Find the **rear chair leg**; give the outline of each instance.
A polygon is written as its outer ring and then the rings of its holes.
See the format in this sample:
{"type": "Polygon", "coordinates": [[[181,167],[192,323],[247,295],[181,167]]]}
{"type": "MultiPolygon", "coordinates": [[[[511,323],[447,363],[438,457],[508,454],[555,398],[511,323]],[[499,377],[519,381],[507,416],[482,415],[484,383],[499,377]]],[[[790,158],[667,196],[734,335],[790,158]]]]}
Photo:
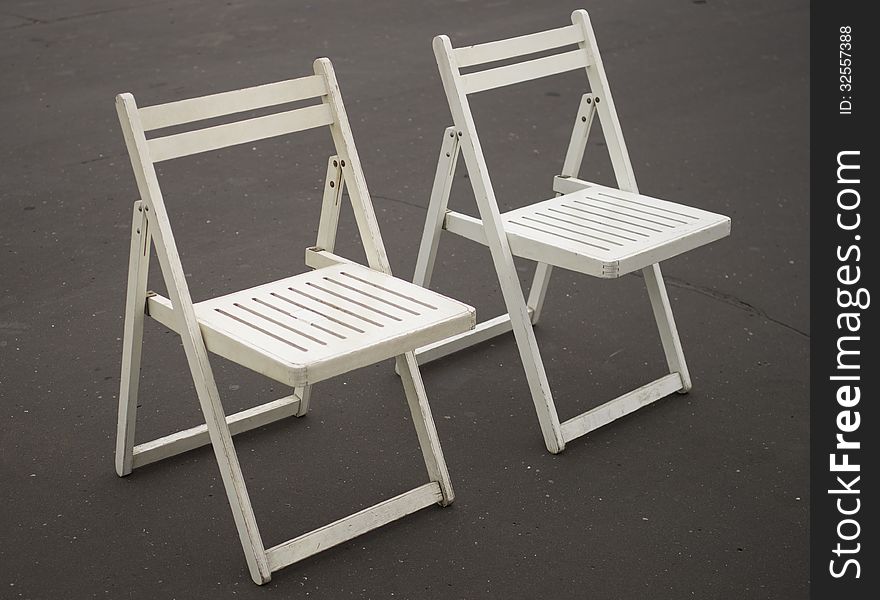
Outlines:
{"type": "Polygon", "coordinates": [[[460,135],[455,127],[449,127],[445,129],[427,213],[425,224],[414,273],[413,283],[427,289],[430,284],[450,193],[453,181],[460,149],[459,144],[460,135]]]}
{"type": "Polygon", "coordinates": [[[299,401],[299,406],[294,416],[300,417],[305,416],[309,409],[310,399],[312,389],[312,385],[305,385],[305,386],[294,388],[294,395],[299,401]]]}
{"type": "Polygon", "coordinates": [[[440,505],[446,506],[454,501],[454,495],[445,461],[423,383],[415,356],[413,352],[409,352],[396,358],[396,365],[401,378],[430,480],[439,483],[443,498],[440,505]]]}
{"type": "Polygon", "coordinates": [[[692,384],[674,319],[671,306],[659,264],[656,263],[642,270],[666,358],[670,373],[679,373],[682,383],[682,388],[678,391],[685,394],[691,389],[692,384]]]}
{"type": "Polygon", "coordinates": [[[142,201],[134,202],[125,316],[122,363],[121,369],[115,464],[117,474],[121,477],[131,473],[135,430],[142,347],[147,280],[151,246],[148,220],[144,211],[142,201]]]}

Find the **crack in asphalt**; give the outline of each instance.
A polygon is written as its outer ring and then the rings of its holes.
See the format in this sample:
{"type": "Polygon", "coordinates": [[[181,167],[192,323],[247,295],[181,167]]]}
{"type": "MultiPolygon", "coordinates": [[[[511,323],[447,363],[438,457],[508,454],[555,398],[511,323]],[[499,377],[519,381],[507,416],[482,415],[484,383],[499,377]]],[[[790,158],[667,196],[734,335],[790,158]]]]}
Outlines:
{"type": "MultiPolygon", "coordinates": [[[[669,286],[694,292],[764,319],[791,331],[809,340],[810,334],[789,323],[770,315],[767,311],[748,302],[734,295],[719,291],[713,288],[697,285],[681,279],[664,275],[664,280],[669,286]]],[[[400,199],[378,194],[371,194],[372,198],[383,200],[412,207],[427,213],[426,207],[400,199]]],[[[637,271],[629,274],[641,278],[641,273],[637,271]]]]}

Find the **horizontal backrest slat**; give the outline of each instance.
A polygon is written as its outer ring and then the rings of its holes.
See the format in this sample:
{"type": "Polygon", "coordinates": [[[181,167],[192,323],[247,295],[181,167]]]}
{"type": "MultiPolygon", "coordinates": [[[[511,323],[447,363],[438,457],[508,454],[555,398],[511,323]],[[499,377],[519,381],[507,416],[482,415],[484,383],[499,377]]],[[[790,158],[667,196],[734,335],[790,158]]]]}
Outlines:
{"type": "Polygon", "coordinates": [[[574,25],[508,39],[454,49],[455,58],[459,68],[507,59],[579,43],[585,41],[581,28],[574,25]]]}
{"type": "Polygon", "coordinates": [[[151,159],[154,163],[166,160],[277,136],[312,128],[331,124],[334,119],[330,105],[322,104],[197,130],[153,139],[147,141],[151,159]]]}
{"type": "Polygon", "coordinates": [[[318,97],[327,94],[324,78],[317,75],[311,76],[195,98],[142,108],[138,111],[144,131],[149,131],[166,127],[287,103],[318,97]]]}
{"type": "Polygon", "coordinates": [[[583,49],[578,49],[568,52],[477,72],[461,76],[465,94],[470,94],[552,75],[588,66],[587,52],[583,49]]]}

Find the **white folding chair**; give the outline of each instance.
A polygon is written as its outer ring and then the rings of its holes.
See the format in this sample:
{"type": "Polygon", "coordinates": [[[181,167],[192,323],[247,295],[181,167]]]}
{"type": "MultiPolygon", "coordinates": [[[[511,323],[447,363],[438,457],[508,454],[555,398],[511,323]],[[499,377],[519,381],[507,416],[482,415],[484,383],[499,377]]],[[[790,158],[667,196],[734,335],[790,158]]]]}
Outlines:
{"type": "Polygon", "coordinates": [[[513,330],[546,445],[552,454],[562,451],[566,443],[673,392],[688,392],[691,383],[658,262],[728,235],[731,221],[727,217],[639,194],[593,31],[586,10],[574,11],[570,26],[509,39],[454,49],[446,35],[434,38],[434,50],[455,126],[445,130],[413,282],[426,287],[430,284],[441,230],[449,231],[489,247],[508,313],[480,324],[473,330],[417,350],[420,364],[513,330]],[[640,269],[644,275],[670,374],[560,424],[533,330],[540,317],[553,266],[605,278],[616,278],[640,269]],[[553,180],[554,198],[501,214],[468,102],[468,95],[577,69],[585,69],[591,92],[583,95],[560,176],[553,180]],[[592,122],[598,114],[619,188],[614,189],[577,179],[592,122]],[[481,219],[446,209],[459,151],[463,153],[481,219]],[[513,260],[514,255],[538,262],[529,297],[525,301],[513,260]],[[466,73],[462,69],[568,47],[573,49],[547,56],[466,73]]]}
{"type": "Polygon", "coordinates": [[[131,473],[132,469],[210,443],[214,450],[251,576],[258,585],[267,582],[274,571],[437,502],[444,506],[453,501],[453,492],[413,349],[474,327],[473,308],[392,276],[331,62],[322,58],[314,62],[314,76],[139,109],[131,93],[117,96],[117,108],[141,199],[134,203],[115,467],[120,477],[131,473]],[[231,436],[294,415],[307,413],[311,384],[395,356],[430,480],[427,484],[266,550],[263,546],[231,436]],[[329,159],[316,247],[306,249],[306,263],[314,271],[193,304],[154,167],[156,162],[328,125],[337,154],[329,159]],[[180,335],[206,424],[142,444],[133,445],[143,327],[145,313],[180,335]],[[294,388],[294,394],[226,417],[206,351],[212,352],[294,388]],[[333,253],[344,184],[348,189],[369,269],[333,253]],[[265,116],[148,139],[146,131],[310,99],[321,102],[265,116]],[[170,298],[146,291],[151,242],[155,248],[170,298]]]}

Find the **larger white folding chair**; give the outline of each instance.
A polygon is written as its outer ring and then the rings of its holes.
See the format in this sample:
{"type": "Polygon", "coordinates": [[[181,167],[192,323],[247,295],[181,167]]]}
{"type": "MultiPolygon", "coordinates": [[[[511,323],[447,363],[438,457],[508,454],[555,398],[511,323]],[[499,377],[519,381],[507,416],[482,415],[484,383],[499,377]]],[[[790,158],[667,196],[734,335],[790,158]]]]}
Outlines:
{"type": "Polygon", "coordinates": [[[508,313],[480,324],[474,330],[417,350],[420,364],[513,330],[547,448],[553,454],[563,450],[567,442],[673,392],[688,392],[691,383],[658,262],[728,235],[731,221],[724,216],[639,194],[593,31],[586,10],[574,11],[570,26],[509,39],[454,49],[446,35],[434,38],[434,50],[455,126],[445,130],[413,282],[426,287],[430,285],[441,230],[449,231],[489,247],[508,313]],[[560,424],[532,326],[540,317],[553,266],[604,278],[615,278],[642,269],[670,374],[560,424]],[[591,92],[583,95],[560,176],[553,180],[554,198],[501,214],[469,105],[468,95],[577,69],[585,69],[591,92]],[[580,180],[578,176],[592,122],[599,115],[619,190],[580,180]],[[481,219],[446,210],[459,151],[463,153],[481,219]],[[523,257],[539,263],[527,301],[524,297],[512,257],[523,257]],[[462,69],[567,47],[572,50],[463,74],[462,69]]]}
{"type": "Polygon", "coordinates": [[[117,108],[141,198],[134,203],[115,467],[120,477],[143,465],[210,443],[213,447],[251,575],[256,584],[266,583],[276,570],[435,503],[445,506],[454,500],[452,488],[413,350],[417,347],[472,328],[475,321],[473,308],[392,276],[331,63],[325,58],[314,62],[314,75],[252,88],[138,109],[131,93],[117,96],[117,108]],[[263,546],[231,436],[292,415],[306,414],[311,384],[395,356],[430,480],[427,484],[269,549],[263,546]],[[306,263],[315,270],[194,304],[190,295],[154,167],[156,162],[322,126],[329,126],[337,154],[329,159],[316,247],[306,249],[306,263]],[[135,446],[134,436],[144,314],[180,334],[206,424],[135,446]],[[293,395],[226,417],[206,351],[217,354],[294,388],[293,395]],[[369,269],[333,254],[343,187],[347,185],[369,269]],[[320,103],[266,116],[149,139],[147,131],[309,99],[320,99],[320,103]],[[146,291],[151,242],[155,247],[170,299],[146,291]]]}

